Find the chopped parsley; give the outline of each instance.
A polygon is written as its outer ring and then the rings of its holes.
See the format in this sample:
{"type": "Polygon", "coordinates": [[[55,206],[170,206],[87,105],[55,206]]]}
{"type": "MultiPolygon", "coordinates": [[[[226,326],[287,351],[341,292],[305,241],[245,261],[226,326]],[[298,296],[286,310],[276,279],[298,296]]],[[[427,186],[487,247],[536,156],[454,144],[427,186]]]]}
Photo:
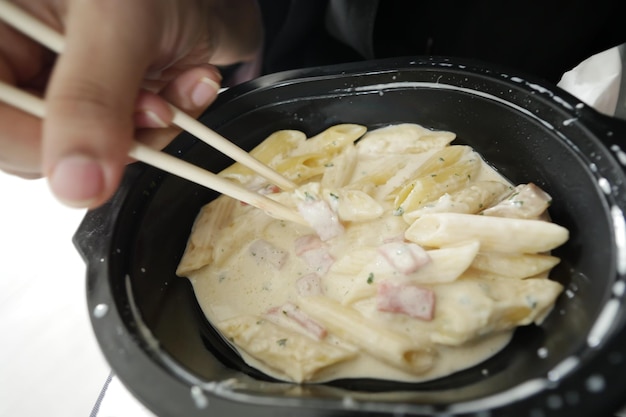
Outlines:
{"type": "Polygon", "coordinates": [[[370,272],[367,278],[367,282],[368,284],[372,284],[374,281],[374,274],[371,272],[370,272]]]}
{"type": "Polygon", "coordinates": [[[286,346],[287,342],[287,340],[288,339],[285,338],[277,340],[277,344],[282,347],[286,346]]]}
{"type": "Polygon", "coordinates": [[[398,208],[394,210],[393,215],[396,216],[402,216],[404,213],[404,208],[401,206],[398,207],[398,208]]]}

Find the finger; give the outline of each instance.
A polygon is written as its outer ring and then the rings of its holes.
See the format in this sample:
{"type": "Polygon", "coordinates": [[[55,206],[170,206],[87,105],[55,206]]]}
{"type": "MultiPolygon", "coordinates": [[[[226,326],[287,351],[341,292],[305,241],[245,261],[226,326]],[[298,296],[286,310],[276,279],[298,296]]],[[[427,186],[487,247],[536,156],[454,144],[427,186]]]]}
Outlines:
{"type": "Polygon", "coordinates": [[[0,131],[0,169],[4,171],[19,172],[25,177],[41,177],[41,121],[36,118],[11,107],[0,104],[0,125],[2,128],[0,131]]]}
{"type": "Polygon", "coordinates": [[[151,58],[151,43],[156,36],[152,21],[147,15],[150,8],[138,1],[108,0],[104,1],[72,1],[68,10],[65,48],[57,63],[51,78],[47,94],[47,113],[43,125],[43,168],[53,192],[60,200],[71,206],[82,207],[94,207],[101,204],[112,195],[119,183],[133,136],[133,117],[135,101],[142,77],[151,58]]]}
{"type": "Polygon", "coordinates": [[[17,84],[22,85],[26,84],[38,74],[41,70],[41,65],[44,60],[45,53],[43,48],[30,39],[6,25],[0,23],[0,38],[2,41],[0,44],[0,58],[4,58],[4,65],[12,72],[11,76],[17,84]]]}
{"type": "Polygon", "coordinates": [[[205,64],[187,70],[181,73],[166,86],[161,93],[161,96],[188,114],[195,116],[199,116],[216,98],[220,88],[221,79],[221,75],[218,69],[214,65],[205,64]]]}
{"type": "Polygon", "coordinates": [[[180,132],[179,128],[171,127],[172,113],[164,111],[160,106],[166,100],[180,110],[195,118],[199,116],[216,98],[220,88],[221,76],[217,68],[208,64],[192,68],[180,74],[163,89],[161,97],[147,94],[143,94],[138,102],[135,119],[137,127],[150,127],[159,129],[141,129],[136,132],[137,139],[153,147],[160,149],[166,146],[180,132]]]}
{"type": "MultiPolygon", "coordinates": [[[[0,170],[24,177],[41,176],[41,121],[35,117],[27,114],[10,106],[0,103],[0,170]]],[[[10,83],[15,82],[16,76],[6,60],[0,54],[0,80],[10,83]]]]}

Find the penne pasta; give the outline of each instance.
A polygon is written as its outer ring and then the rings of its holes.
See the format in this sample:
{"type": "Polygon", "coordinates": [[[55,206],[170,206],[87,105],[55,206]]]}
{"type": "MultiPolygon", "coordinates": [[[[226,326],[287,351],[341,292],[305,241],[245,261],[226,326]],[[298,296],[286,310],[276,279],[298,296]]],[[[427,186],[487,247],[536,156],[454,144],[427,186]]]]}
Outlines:
{"type": "Polygon", "coordinates": [[[315,154],[319,153],[331,158],[337,155],[344,149],[353,145],[355,141],[361,137],[367,130],[365,126],[353,124],[339,124],[328,128],[316,135],[308,139],[292,152],[292,156],[296,156],[308,154],[315,154]]]}
{"type": "Polygon", "coordinates": [[[354,147],[346,147],[342,152],[337,155],[331,163],[326,164],[321,181],[320,181],[323,188],[339,188],[348,184],[357,162],[357,155],[354,147]]]}
{"type": "Polygon", "coordinates": [[[381,153],[419,153],[435,149],[439,149],[444,147],[454,140],[456,135],[451,132],[430,130],[418,125],[405,123],[405,124],[392,125],[374,130],[367,133],[361,138],[357,144],[357,148],[361,154],[379,155],[381,153]]]}
{"type": "Polygon", "coordinates": [[[471,264],[477,254],[480,245],[478,241],[468,241],[449,247],[426,251],[430,261],[424,266],[412,273],[401,276],[373,250],[358,255],[359,263],[348,264],[352,268],[346,268],[347,261],[342,260],[342,266],[333,269],[334,273],[332,279],[335,283],[345,287],[345,294],[342,300],[342,304],[349,305],[376,295],[376,283],[385,279],[392,278],[400,282],[423,284],[436,284],[453,282],[463,274],[471,264]],[[344,276],[336,276],[337,270],[344,276]],[[357,280],[351,279],[356,276],[361,278],[357,280]]]}
{"type": "Polygon", "coordinates": [[[470,240],[475,239],[480,241],[481,251],[516,252],[529,254],[549,251],[565,243],[569,236],[568,230],[561,226],[548,222],[537,220],[516,219],[453,213],[439,213],[424,215],[415,221],[405,232],[405,238],[418,244],[429,247],[439,247],[449,245],[460,240],[470,240]]]}
{"type": "Polygon", "coordinates": [[[443,169],[448,168],[458,163],[473,153],[472,147],[461,145],[452,145],[439,150],[433,154],[425,161],[419,165],[414,174],[414,178],[418,178],[427,175],[435,174],[443,169]]]}
{"type": "Polygon", "coordinates": [[[453,246],[427,251],[430,258],[431,262],[407,277],[410,281],[420,283],[445,283],[455,281],[471,265],[478,253],[480,246],[480,242],[476,240],[470,240],[453,246]]]}
{"type": "Polygon", "coordinates": [[[513,280],[506,279],[462,279],[454,283],[440,285],[433,288],[437,295],[438,303],[436,313],[441,320],[435,327],[430,329],[431,342],[454,346],[461,345],[483,334],[499,332],[519,326],[541,321],[552,307],[556,298],[562,292],[562,286],[555,281],[543,279],[513,280]]]}
{"type": "Polygon", "coordinates": [[[328,329],[339,337],[353,344],[370,355],[390,365],[412,373],[422,373],[433,367],[434,354],[428,347],[416,346],[408,338],[377,325],[367,320],[355,310],[334,301],[327,297],[316,296],[314,297],[303,297],[299,302],[301,308],[317,320],[325,325],[328,329]]]}
{"type": "Polygon", "coordinates": [[[330,204],[330,206],[336,208],[339,218],[343,221],[362,221],[371,220],[379,217],[383,214],[384,209],[378,202],[363,191],[347,189],[336,189],[334,190],[326,190],[323,192],[325,200],[330,204]]]}
{"type": "MultiPolygon", "coordinates": [[[[294,130],[280,130],[272,134],[249,153],[261,162],[274,168],[278,162],[284,158],[306,140],[306,135],[302,132],[294,130]]],[[[250,169],[239,163],[234,164],[220,172],[220,175],[227,178],[235,179],[244,184],[248,177],[255,175],[250,169]]]]}
{"type": "Polygon", "coordinates": [[[224,198],[213,204],[204,206],[197,217],[192,227],[192,230],[182,257],[175,273],[180,276],[186,276],[212,262],[214,257],[214,248],[213,244],[219,232],[231,222],[232,218],[233,207],[239,203],[233,199],[229,198],[224,198]]]}
{"type": "Polygon", "coordinates": [[[294,331],[286,329],[258,316],[240,316],[217,324],[218,328],[226,338],[235,343],[245,352],[273,369],[277,376],[282,378],[286,376],[296,382],[300,382],[312,378],[316,373],[333,364],[352,359],[355,353],[322,341],[318,341],[294,331]],[[278,363],[282,364],[280,368],[274,367],[278,363]]]}
{"type": "Polygon", "coordinates": [[[540,254],[527,254],[513,253],[491,252],[478,253],[470,266],[483,276],[493,276],[518,279],[522,279],[536,276],[548,272],[560,262],[559,258],[553,256],[540,254]]]}
{"type": "Polygon", "coordinates": [[[425,204],[415,210],[403,213],[403,217],[407,223],[411,223],[421,216],[428,213],[443,213],[441,212],[456,213],[475,214],[480,212],[498,202],[501,198],[510,188],[506,184],[496,181],[477,181],[468,185],[467,187],[452,193],[446,193],[433,202],[425,204]]]}
{"type": "Polygon", "coordinates": [[[438,170],[421,176],[406,184],[395,193],[394,207],[397,213],[401,214],[416,210],[448,193],[455,192],[467,186],[470,181],[478,175],[481,167],[481,163],[480,158],[476,156],[472,157],[471,156],[438,170]]]}

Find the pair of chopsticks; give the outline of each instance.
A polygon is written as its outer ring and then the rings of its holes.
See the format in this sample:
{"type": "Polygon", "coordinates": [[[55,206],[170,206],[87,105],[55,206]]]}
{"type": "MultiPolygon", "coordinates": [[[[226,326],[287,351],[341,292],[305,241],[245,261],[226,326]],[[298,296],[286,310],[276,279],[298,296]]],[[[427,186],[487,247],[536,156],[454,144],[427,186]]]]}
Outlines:
{"type": "MultiPolygon", "coordinates": [[[[187,162],[165,153],[153,149],[134,140],[129,155],[133,158],[246,203],[262,210],[274,217],[302,224],[307,224],[296,211],[265,196],[251,191],[237,184],[187,162]]],[[[196,137],[262,176],[283,190],[290,190],[297,188],[295,184],[195,119],[170,104],[174,116],[172,123],[196,137]]],[[[0,20],[59,54],[63,51],[65,44],[63,36],[5,0],[0,0],[0,20]]],[[[25,112],[41,118],[45,117],[45,104],[43,100],[6,83],[0,81],[0,100],[25,112]]]]}

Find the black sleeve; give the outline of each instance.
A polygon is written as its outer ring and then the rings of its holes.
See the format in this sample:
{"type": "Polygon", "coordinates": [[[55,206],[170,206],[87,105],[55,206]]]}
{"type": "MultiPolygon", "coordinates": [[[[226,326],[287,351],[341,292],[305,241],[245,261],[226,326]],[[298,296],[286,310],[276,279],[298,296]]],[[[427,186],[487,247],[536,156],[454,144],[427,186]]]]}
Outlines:
{"type": "Polygon", "coordinates": [[[262,72],[269,73],[285,70],[360,60],[365,59],[353,49],[332,36],[326,28],[326,14],[329,1],[325,0],[259,0],[265,29],[265,41],[262,72]]]}
{"type": "Polygon", "coordinates": [[[623,23],[626,2],[622,0],[566,0],[515,2],[497,2],[486,0],[458,1],[385,0],[259,0],[266,29],[263,73],[313,66],[395,56],[433,55],[479,59],[528,73],[556,83],[562,74],[593,54],[626,42],[626,27],[623,23]]]}

